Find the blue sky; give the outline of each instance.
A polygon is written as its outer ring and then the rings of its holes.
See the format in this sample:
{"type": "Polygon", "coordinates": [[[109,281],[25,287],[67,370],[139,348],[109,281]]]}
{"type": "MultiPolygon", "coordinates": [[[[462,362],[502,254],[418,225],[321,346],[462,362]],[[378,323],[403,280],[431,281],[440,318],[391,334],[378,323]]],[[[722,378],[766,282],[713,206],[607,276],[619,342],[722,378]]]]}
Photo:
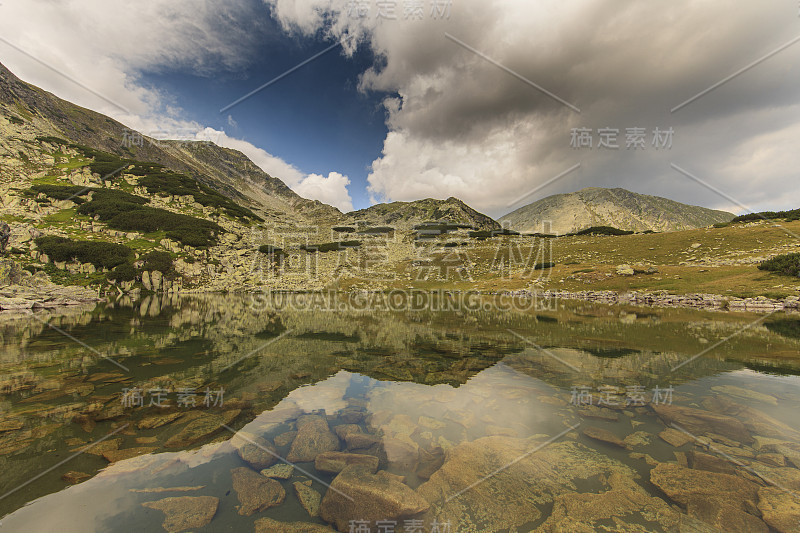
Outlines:
{"type": "Polygon", "coordinates": [[[616,187],[733,212],[796,208],[799,196],[800,93],[796,84],[800,50],[800,19],[796,4],[782,0],[744,1],[731,10],[728,0],[399,0],[379,0],[396,7],[394,19],[378,16],[378,0],[358,0],[369,8],[367,16],[354,16],[351,0],[150,0],[139,2],[116,0],[4,0],[0,7],[0,36],[0,61],[21,78],[73,102],[108,115],[144,133],[178,131],[244,152],[258,165],[305,197],[321,200],[345,211],[383,201],[456,197],[494,218],[546,196],[591,187],[616,187]],[[221,115],[219,109],[335,43],[342,45],[221,115]],[[658,148],[651,143],[654,129],[675,131],[671,146],[658,148]],[[570,145],[573,130],[591,130],[593,147],[570,145]],[[619,148],[598,147],[602,129],[617,130],[619,148]],[[642,146],[626,147],[626,131],[641,127],[647,138],[642,146]]]}
{"type": "Polygon", "coordinates": [[[141,84],[155,86],[175,96],[175,104],[184,110],[184,118],[224,131],[227,135],[244,139],[291,163],[304,173],[325,175],[332,170],[342,173],[351,179],[350,193],[356,209],[370,206],[366,180],[371,162],[379,157],[387,131],[386,114],[381,102],[388,93],[358,91],[359,76],[377,60],[367,47],[361,46],[352,57],[344,57],[341,48],[334,49],[224,112],[220,110],[335,43],[319,36],[301,37],[284,34],[265,8],[262,13],[266,36],[252,52],[252,62],[236,73],[197,74],[190,69],[175,69],[164,72],[142,72],[141,84]]]}

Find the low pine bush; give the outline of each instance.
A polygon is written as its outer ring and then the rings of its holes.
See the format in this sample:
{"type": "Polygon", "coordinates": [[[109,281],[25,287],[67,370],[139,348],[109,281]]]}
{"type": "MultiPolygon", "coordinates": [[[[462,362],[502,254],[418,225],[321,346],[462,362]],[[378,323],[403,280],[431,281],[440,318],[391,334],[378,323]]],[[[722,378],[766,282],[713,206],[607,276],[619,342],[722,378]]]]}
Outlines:
{"type": "Polygon", "coordinates": [[[761,270],[768,271],[791,276],[800,276],[800,253],[792,253],[774,257],[759,264],[758,267],[761,270]]]}
{"type": "Polygon", "coordinates": [[[51,260],[59,262],[69,262],[76,261],[82,263],[91,263],[97,268],[103,268],[112,269],[129,261],[134,252],[126,246],[107,242],[93,241],[74,241],[67,238],[55,236],[43,236],[37,238],[35,242],[39,250],[49,256],[51,260]]]}

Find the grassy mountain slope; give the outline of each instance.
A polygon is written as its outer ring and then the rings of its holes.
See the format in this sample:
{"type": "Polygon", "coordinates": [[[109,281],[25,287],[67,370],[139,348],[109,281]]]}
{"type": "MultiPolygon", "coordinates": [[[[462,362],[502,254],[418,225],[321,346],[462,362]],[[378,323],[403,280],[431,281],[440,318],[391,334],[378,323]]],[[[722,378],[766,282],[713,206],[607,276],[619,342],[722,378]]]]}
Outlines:
{"type": "Polygon", "coordinates": [[[508,223],[511,229],[522,232],[533,232],[542,231],[542,223],[549,220],[552,224],[552,232],[561,235],[596,226],[610,226],[625,230],[638,231],[674,231],[706,227],[733,219],[734,214],[685,204],[661,197],[639,194],[622,189],[587,188],[576,192],[550,196],[520,208],[500,218],[500,222],[508,223]]]}

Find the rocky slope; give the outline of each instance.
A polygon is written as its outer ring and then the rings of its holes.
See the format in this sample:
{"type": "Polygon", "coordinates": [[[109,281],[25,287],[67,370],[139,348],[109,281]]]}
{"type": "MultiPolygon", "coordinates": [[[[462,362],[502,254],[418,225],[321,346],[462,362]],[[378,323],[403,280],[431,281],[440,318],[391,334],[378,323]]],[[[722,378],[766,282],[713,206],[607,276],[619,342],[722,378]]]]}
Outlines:
{"type": "Polygon", "coordinates": [[[552,233],[561,235],[595,226],[610,226],[625,230],[638,231],[676,231],[710,226],[716,223],[727,222],[735,217],[731,213],[684,204],[661,197],[639,194],[623,189],[587,188],[573,193],[553,195],[520,208],[500,218],[500,222],[509,225],[510,229],[526,233],[541,232],[543,223],[550,221],[552,233]]]}
{"type": "Polygon", "coordinates": [[[346,219],[349,223],[364,222],[368,225],[375,226],[387,225],[402,230],[408,230],[421,223],[435,221],[446,221],[452,223],[468,225],[480,230],[487,230],[500,229],[500,225],[490,217],[475,210],[457,198],[451,197],[445,200],[433,199],[429,198],[410,202],[395,202],[375,205],[368,208],[348,213],[346,219]]]}
{"type": "MultiPolygon", "coordinates": [[[[338,219],[342,214],[334,207],[300,197],[280,180],[264,172],[239,151],[223,148],[209,142],[165,141],[143,137],[141,144],[129,142],[133,133],[130,128],[106,116],[65,101],[39,88],[22,81],[0,63],[0,109],[11,124],[0,132],[7,144],[19,144],[35,136],[56,136],[122,157],[161,164],[170,169],[187,174],[257,212],[269,220],[289,219],[305,223],[338,219]]],[[[12,155],[18,153],[10,145],[12,155]]]]}

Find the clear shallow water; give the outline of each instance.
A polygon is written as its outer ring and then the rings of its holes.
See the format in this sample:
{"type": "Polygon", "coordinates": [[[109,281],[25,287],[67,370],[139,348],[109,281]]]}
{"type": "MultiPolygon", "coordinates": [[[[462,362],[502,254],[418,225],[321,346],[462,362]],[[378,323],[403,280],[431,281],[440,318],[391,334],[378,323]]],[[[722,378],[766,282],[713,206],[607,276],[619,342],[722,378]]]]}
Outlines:
{"type": "Polygon", "coordinates": [[[322,515],[347,532],[347,520],[371,519],[371,531],[379,531],[375,520],[395,521],[398,532],[418,519],[428,532],[449,521],[451,531],[548,531],[557,520],[578,528],[621,530],[723,530],[737,523],[749,530],[785,530],[784,519],[761,511],[775,498],[794,498],[800,487],[800,470],[790,460],[800,441],[796,431],[800,395],[798,342],[790,317],[773,317],[688,363],[673,369],[754,321],[757,316],[595,306],[572,302],[540,313],[391,313],[252,310],[248,298],[219,296],[121,303],[46,319],[86,345],[77,343],[25,316],[3,319],[3,396],[0,441],[2,531],[163,531],[165,512],[141,505],[168,497],[218,497],[211,522],[190,531],[253,531],[263,517],[290,523],[327,523],[302,507],[295,484],[306,482],[322,498],[322,515]],[[271,447],[281,459],[305,453],[289,479],[276,481],[284,494],[282,503],[244,516],[242,494],[257,490],[235,486],[237,468],[261,469],[252,456],[237,450],[253,440],[271,447]],[[378,470],[403,477],[379,483],[370,471],[338,475],[308,459],[325,449],[377,457],[378,470]],[[676,493],[682,475],[691,483],[747,484],[727,496],[735,508],[720,518],[704,511],[709,495],[676,493]],[[123,408],[123,390],[142,389],[143,406],[123,408]],[[61,479],[68,472],[83,472],[89,479],[73,486],[61,479]],[[667,442],[657,435],[669,427],[687,442],[667,442]],[[298,442],[294,432],[309,423],[310,446],[298,442]],[[668,470],[651,478],[660,464],[685,466],[690,472],[668,470]],[[356,502],[334,501],[331,484],[356,502]],[[150,405],[158,389],[169,408],[150,405]],[[205,391],[213,392],[219,405],[204,405],[205,391]],[[399,510],[391,503],[399,499],[409,507],[399,510]],[[84,454],[77,451],[104,438],[84,454]]]}

